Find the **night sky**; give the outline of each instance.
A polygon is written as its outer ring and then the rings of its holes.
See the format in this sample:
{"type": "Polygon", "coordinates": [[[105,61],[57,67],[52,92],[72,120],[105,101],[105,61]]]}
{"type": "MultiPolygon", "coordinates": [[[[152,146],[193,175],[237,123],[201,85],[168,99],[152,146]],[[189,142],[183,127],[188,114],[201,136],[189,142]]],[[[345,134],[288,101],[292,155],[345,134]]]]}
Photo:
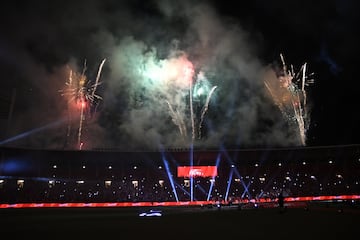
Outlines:
{"type": "MultiPolygon", "coordinates": [[[[359,26],[358,2],[354,0],[318,2],[314,1],[274,1],[254,0],[243,3],[216,1],[118,1],[114,0],[94,1],[11,1],[0,8],[0,64],[1,76],[0,101],[0,145],[69,149],[78,148],[77,144],[79,123],[76,119],[76,109],[67,107],[67,99],[58,92],[65,88],[70,69],[80,74],[86,61],[86,78],[94,83],[101,61],[106,58],[96,93],[102,98],[86,110],[81,139],[85,148],[152,149],[163,147],[188,147],[192,135],[187,90],[178,82],[180,67],[191,67],[194,81],[206,84],[208,90],[217,87],[211,96],[200,135],[196,129],[196,145],[203,147],[277,147],[300,146],[297,128],[283,117],[264,87],[262,72],[270,66],[280,65],[280,54],[284,55],[286,63],[298,70],[306,62],[308,73],[313,73],[314,83],[306,88],[309,125],[306,132],[306,146],[316,146],[360,143],[358,104],[359,26]],[[155,85],[153,76],[162,79],[169,71],[156,75],[151,70],[159,65],[171,67],[177,74],[173,81],[155,85]],[[186,134],[181,132],[180,125],[186,128],[186,134]],[[67,129],[71,125],[71,134],[67,137],[67,129]],[[68,122],[71,113],[72,123],[68,122]]],[[[195,124],[199,124],[201,113],[206,97],[198,97],[195,108],[195,124]]]]}

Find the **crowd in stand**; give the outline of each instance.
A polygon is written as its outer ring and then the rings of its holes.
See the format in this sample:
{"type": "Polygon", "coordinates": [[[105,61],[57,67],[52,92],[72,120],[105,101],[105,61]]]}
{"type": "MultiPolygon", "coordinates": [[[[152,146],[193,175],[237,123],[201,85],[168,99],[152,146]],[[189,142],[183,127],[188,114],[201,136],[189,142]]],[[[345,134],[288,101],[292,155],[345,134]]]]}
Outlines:
{"type": "Polygon", "coordinates": [[[223,164],[218,167],[218,174],[214,177],[181,178],[176,176],[176,168],[170,168],[168,173],[164,166],[157,166],[153,168],[132,166],[128,168],[118,169],[106,166],[99,170],[96,166],[96,175],[87,173],[93,173],[95,169],[89,169],[84,165],[80,170],[72,169],[70,174],[62,174],[58,169],[63,167],[55,165],[49,166],[47,171],[40,172],[36,177],[16,176],[0,176],[0,203],[53,202],[137,202],[148,201],[155,202],[201,200],[219,200],[234,201],[244,199],[253,199],[266,198],[275,199],[281,192],[285,197],[337,195],[351,195],[360,193],[359,159],[352,159],[342,162],[325,161],[313,163],[307,162],[262,164],[241,165],[223,164]]]}

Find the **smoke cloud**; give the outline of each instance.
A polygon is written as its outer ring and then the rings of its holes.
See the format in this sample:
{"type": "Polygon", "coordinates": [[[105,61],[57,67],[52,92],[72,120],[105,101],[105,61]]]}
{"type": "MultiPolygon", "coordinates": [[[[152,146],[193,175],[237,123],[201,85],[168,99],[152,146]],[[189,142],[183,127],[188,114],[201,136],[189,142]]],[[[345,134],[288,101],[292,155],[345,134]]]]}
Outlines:
{"type": "Polygon", "coordinates": [[[7,80],[4,87],[17,89],[16,99],[12,121],[4,140],[26,133],[23,137],[3,144],[45,148],[77,148],[75,140],[78,134],[79,117],[76,109],[69,109],[66,99],[58,91],[66,87],[70,70],[81,73],[86,59],[86,77],[94,83],[101,60],[106,59],[97,92],[102,98],[91,113],[85,116],[82,137],[84,149],[101,148],[113,148],[121,150],[153,150],[163,147],[187,148],[192,144],[198,148],[291,146],[301,145],[296,127],[290,125],[281,115],[264,87],[264,73],[269,64],[260,58],[258,50],[262,47],[258,32],[249,32],[233,19],[222,16],[207,2],[181,1],[175,4],[169,1],[150,1],[146,3],[137,1],[92,1],[68,3],[54,1],[49,5],[22,6],[23,15],[18,19],[6,18],[18,30],[14,33],[7,32],[10,40],[1,41],[1,60],[10,71],[6,74],[16,76],[16,81],[7,80]],[[201,92],[200,88],[207,93],[213,88],[211,97],[201,92]],[[70,125],[72,131],[70,136],[65,135],[70,125]],[[209,97],[208,108],[204,109],[207,97],[209,97]],[[69,113],[73,117],[69,123],[69,113]]]}

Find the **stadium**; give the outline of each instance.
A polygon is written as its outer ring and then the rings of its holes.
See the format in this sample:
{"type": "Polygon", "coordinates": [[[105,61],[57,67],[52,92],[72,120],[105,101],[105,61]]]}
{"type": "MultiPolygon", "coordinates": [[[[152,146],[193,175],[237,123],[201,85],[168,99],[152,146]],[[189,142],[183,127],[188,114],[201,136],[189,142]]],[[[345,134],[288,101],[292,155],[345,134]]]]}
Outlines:
{"type": "Polygon", "coordinates": [[[359,116],[356,112],[358,99],[355,82],[358,69],[354,63],[358,59],[355,22],[359,15],[353,1],[320,3],[306,1],[290,4],[261,1],[248,1],[239,8],[222,1],[116,1],[106,1],[30,3],[14,1],[2,6],[1,22],[4,26],[0,42],[2,82],[0,92],[0,235],[17,239],[33,238],[60,239],[68,238],[95,239],[107,238],[206,239],[238,238],[255,239],[341,239],[359,236],[360,168],[360,141],[359,116]]]}
{"type": "MultiPolygon", "coordinates": [[[[218,228],[224,236],[234,236],[238,234],[235,230],[239,224],[248,230],[242,232],[243,236],[261,237],[266,235],[263,231],[274,234],[281,230],[279,238],[298,233],[296,226],[308,226],[298,237],[307,237],[314,231],[335,239],[344,234],[355,234],[360,195],[360,145],[347,145],[345,146],[231,150],[169,149],[156,152],[122,152],[101,149],[84,151],[45,150],[5,147],[1,147],[0,176],[0,211],[2,216],[1,225],[15,236],[26,236],[30,230],[37,236],[37,232],[62,232],[57,237],[63,237],[70,233],[81,233],[85,236],[103,236],[97,229],[103,230],[112,236],[120,228],[124,236],[134,236],[137,228],[144,229],[136,235],[144,237],[158,233],[157,227],[162,226],[164,233],[174,233],[181,224],[195,225],[200,222],[218,228]],[[284,205],[280,206],[278,201],[280,196],[284,196],[284,205]],[[19,226],[27,231],[17,232],[19,226]],[[330,225],[335,223],[334,228],[326,229],[330,225]],[[257,233],[257,226],[264,230],[257,233]],[[145,219],[139,216],[152,216],[145,219]],[[279,230],[278,224],[285,229],[279,230]]],[[[191,235],[214,237],[211,233],[205,233],[199,228],[189,229],[191,235]]],[[[167,235],[157,235],[158,240],[167,235]]]]}

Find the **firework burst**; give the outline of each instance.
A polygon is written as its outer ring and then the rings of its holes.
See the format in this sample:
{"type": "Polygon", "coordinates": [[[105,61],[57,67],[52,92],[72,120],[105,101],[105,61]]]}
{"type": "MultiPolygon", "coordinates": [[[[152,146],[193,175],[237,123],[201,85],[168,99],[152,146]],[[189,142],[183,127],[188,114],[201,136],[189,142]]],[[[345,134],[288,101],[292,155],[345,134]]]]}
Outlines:
{"type": "Polygon", "coordinates": [[[310,122],[310,117],[307,105],[307,94],[305,88],[314,82],[313,73],[306,75],[307,65],[306,63],[303,64],[298,72],[294,72],[294,68],[291,64],[289,69],[286,64],[283,56],[281,53],[280,56],[282,65],[281,69],[278,73],[273,70],[270,71],[270,74],[266,75],[264,83],[274,102],[277,106],[286,120],[290,123],[295,123],[298,129],[301,144],[306,145],[306,132],[308,129],[310,122]]]}
{"type": "Polygon", "coordinates": [[[143,81],[142,85],[150,92],[158,94],[160,98],[156,100],[160,103],[164,102],[168,109],[172,122],[176,125],[183,140],[187,140],[188,135],[191,135],[191,141],[202,138],[202,129],[205,116],[209,108],[209,104],[212,96],[217,86],[212,86],[201,70],[195,75],[196,70],[192,62],[184,54],[160,61],[153,59],[142,65],[141,74],[143,81]]]}
{"type": "Polygon", "coordinates": [[[103,59],[99,67],[97,75],[94,83],[88,79],[85,74],[87,69],[86,60],[85,60],[82,72],[80,73],[75,72],[71,69],[70,69],[68,78],[65,84],[65,88],[60,90],[61,96],[63,96],[67,99],[68,107],[68,126],[67,130],[66,143],[71,134],[72,111],[71,110],[75,107],[79,112],[79,126],[77,132],[77,147],[81,150],[83,146],[82,138],[82,131],[86,113],[96,112],[96,109],[99,101],[102,100],[102,97],[96,93],[97,87],[102,83],[99,81],[102,70],[104,64],[106,59],[103,59]]]}

